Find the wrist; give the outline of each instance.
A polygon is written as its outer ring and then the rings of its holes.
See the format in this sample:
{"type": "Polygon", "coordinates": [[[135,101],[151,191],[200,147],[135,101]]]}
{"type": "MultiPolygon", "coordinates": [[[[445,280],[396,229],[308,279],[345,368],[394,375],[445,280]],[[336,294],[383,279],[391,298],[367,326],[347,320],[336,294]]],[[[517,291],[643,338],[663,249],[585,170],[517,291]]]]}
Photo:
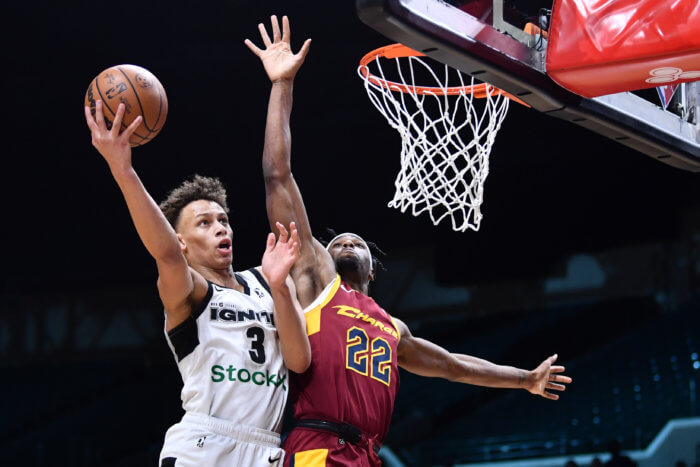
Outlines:
{"type": "Polygon", "coordinates": [[[273,294],[278,294],[287,295],[291,294],[285,280],[283,280],[279,283],[277,283],[269,282],[270,289],[273,294]]]}
{"type": "Polygon", "coordinates": [[[276,86],[280,86],[291,87],[293,84],[293,78],[285,77],[281,77],[283,78],[277,78],[271,81],[273,87],[276,86]]]}
{"type": "Polygon", "coordinates": [[[525,389],[529,391],[533,385],[534,379],[534,372],[526,370],[518,370],[518,387],[525,389]]]}
{"type": "Polygon", "coordinates": [[[135,174],[133,167],[129,164],[110,165],[110,163],[109,167],[113,177],[117,182],[135,174]]]}

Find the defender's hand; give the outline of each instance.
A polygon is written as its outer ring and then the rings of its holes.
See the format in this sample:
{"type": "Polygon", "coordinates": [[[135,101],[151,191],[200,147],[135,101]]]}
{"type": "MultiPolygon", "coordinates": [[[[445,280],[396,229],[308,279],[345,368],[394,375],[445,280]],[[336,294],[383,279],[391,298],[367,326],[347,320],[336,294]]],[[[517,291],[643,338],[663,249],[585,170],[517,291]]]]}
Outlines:
{"type": "Polygon", "coordinates": [[[120,103],[115,116],[111,129],[107,128],[104,118],[103,109],[103,104],[101,100],[97,100],[95,106],[96,114],[94,119],[89,106],[85,106],[85,114],[87,123],[92,135],[92,144],[97,149],[107,162],[112,170],[116,168],[126,168],[131,166],[131,148],[129,143],[129,139],[141,122],[142,118],[140,115],[121,133],[119,131],[122,125],[122,121],[125,110],[124,104],[120,103]]]}
{"type": "Polygon", "coordinates": [[[558,356],[555,354],[544,361],[534,370],[530,374],[526,383],[526,389],[531,393],[556,401],[559,397],[558,395],[550,392],[547,390],[564,391],[567,387],[563,385],[573,382],[570,377],[557,374],[565,371],[565,366],[552,366],[558,356]]]}
{"type": "Polygon", "coordinates": [[[272,26],[273,38],[272,42],[262,22],[258,26],[265,48],[263,51],[246,38],[245,43],[254,54],[260,58],[268,75],[269,79],[273,82],[281,80],[292,80],[303,62],[306,55],[310,47],[311,39],[307,39],[298,53],[294,54],[291,49],[290,40],[291,36],[289,22],[287,16],[283,16],[283,26],[281,34],[277,18],[274,14],[271,18],[272,26]]]}
{"type": "Polygon", "coordinates": [[[287,231],[281,223],[277,222],[276,225],[279,231],[279,238],[275,243],[275,236],[272,232],[268,235],[266,249],[262,259],[262,268],[263,274],[267,277],[271,287],[280,286],[284,285],[287,276],[292,266],[299,257],[299,253],[300,243],[297,229],[294,222],[290,223],[291,236],[289,236],[287,231]]]}

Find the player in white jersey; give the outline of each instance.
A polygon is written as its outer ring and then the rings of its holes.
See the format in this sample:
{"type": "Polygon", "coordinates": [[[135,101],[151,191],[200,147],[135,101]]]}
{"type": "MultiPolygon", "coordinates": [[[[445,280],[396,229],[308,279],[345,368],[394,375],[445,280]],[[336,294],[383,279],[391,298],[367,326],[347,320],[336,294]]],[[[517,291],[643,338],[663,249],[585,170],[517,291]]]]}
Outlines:
{"type": "Polygon", "coordinates": [[[120,103],[111,129],[106,128],[101,101],[97,101],[95,118],[85,107],[86,120],[92,134],[92,142],[106,161],[123,195],[140,238],[158,267],[158,291],[165,310],[166,339],[175,357],[184,382],[182,396],[185,413],[183,420],[168,431],[160,460],[161,466],[212,466],[223,465],[260,466],[281,465],[284,455],[280,445],[279,433],[287,392],[287,369],[301,373],[309,367],[311,356],[303,315],[296,299],[294,285],[288,277],[289,269],[299,256],[299,239],[294,223],[290,225],[291,234],[279,223],[279,240],[269,233],[261,267],[236,274],[232,267],[232,230],[228,222],[226,192],[218,179],[196,176],[171,192],[159,208],[143,186],[132,165],[129,138],[141,121],[141,116],[120,133],[125,107],[120,103]]]}
{"type": "Polygon", "coordinates": [[[166,338],[176,360],[184,382],[181,397],[186,414],[182,421],[168,430],[160,457],[162,465],[224,465],[230,457],[221,457],[222,450],[231,447],[230,438],[240,441],[250,440],[244,452],[236,452],[236,465],[270,465],[283,458],[279,445],[279,435],[289,384],[275,325],[272,300],[269,287],[256,268],[234,274],[237,280],[245,288],[242,292],[211,283],[203,304],[193,312],[190,319],[166,333],[166,338]],[[217,420],[212,424],[209,418],[200,414],[216,414],[217,420]],[[224,425],[222,420],[245,422],[229,422],[224,425]],[[209,448],[210,444],[216,444],[216,448],[209,448]]]}

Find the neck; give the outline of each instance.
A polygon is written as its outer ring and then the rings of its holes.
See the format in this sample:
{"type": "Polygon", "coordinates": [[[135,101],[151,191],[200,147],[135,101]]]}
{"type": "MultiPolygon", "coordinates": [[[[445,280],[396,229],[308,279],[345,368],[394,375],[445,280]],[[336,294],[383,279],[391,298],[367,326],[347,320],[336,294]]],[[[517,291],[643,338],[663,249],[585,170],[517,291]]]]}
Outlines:
{"type": "Polygon", "coordinates": [[[205,266],[201,266],[196,269],[206,280],[230,288],[237,289],[241,287],[235,276],[232,266],[231,264],[225,269],[213,269],[205,266]]]}
{"type": "Polygon", "coordinates": [[[342,281],[349,285],[353,289],[362,293],[369,296],[368,292],[369,290],[369,281],[363,281],[358,278],[353,277],[349,275],[345,275],[341,277],[342,281]]]}

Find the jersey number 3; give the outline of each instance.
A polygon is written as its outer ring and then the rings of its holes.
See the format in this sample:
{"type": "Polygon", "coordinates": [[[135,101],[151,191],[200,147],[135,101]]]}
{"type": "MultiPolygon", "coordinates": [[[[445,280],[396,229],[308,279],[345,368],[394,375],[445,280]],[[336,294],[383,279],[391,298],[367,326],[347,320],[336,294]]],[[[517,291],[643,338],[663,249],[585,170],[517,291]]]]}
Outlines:
{"type": "Polygon", "coordinates": [[[247,337],[251,339],[251,350],[249,350],[249,354],[252,361],[256,363],[261,364],[265,363],[266,358],[265,354],[264,343],[265,334],[263,329],[257,326],[255,326],[247,329],[246,333],[247,337]]]}
{"type": "Polygon", "coordinates": [[[386,340],[380,337],[375,338],[370,342],[366,332],[362,329],[354,326],[347,331],[346,361],[346,367],[351,370],[381,382],[389,387],[390,383],[391,365],[392,358],[390,345],[386,340]]]}

